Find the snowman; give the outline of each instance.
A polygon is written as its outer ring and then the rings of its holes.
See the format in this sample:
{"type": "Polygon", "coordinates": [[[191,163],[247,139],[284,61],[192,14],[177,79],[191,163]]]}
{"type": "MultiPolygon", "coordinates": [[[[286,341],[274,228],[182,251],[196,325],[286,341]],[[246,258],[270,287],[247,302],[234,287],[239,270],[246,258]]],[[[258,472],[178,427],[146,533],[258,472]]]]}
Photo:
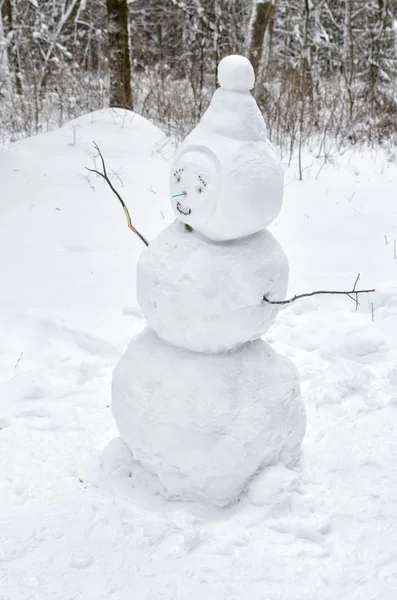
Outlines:
{"type": "Polygon", "coordinates": [[[264,295],[270,300],[285,299],[288,282],[288,261],[280,245],[266,228],[280,212],[283,192],[283,168],[267,136],[263,118],[250,92],[254,84],[254,73],[250,62],[242,56],[228,56],[218,66],[219,87],[200,122],[179,147],[170,171],[171,202],[176,218],[142,253],[137,266],[137,298],[149,326],[132,340],[114,371],[112,390],[112,410],[120,433],[138,463],[156,476],[161,493],[171,498],[203,501],[222,506],[236,500],[259,471],[271,464],[281,463],[288,467],[296,464],[305,430],[306,420],[296,368],[289,359],[278,354],[261,338],[275,320],[279,306],[263,302],[264,295]]]}

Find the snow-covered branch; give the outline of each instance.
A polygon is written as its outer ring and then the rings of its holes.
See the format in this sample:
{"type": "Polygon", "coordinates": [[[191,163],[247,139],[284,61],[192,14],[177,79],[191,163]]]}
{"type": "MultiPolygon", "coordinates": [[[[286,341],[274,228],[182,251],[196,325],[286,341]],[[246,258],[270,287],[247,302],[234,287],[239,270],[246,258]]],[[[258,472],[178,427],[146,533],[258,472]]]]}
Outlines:
{"type": "Polygon", "coordinates": [[[57,43],[60,35],[65,25],[70,17],[78,2],[82,0],[71,0],[70,4],[66,7],[66,2],[64,3],[62,14],[55,31],[52,36],[52,40],[48,48],[43,61],[42,71],[41,76],[39,80],[38,88],[40,91],[42,87],[45,80],[48,64],[52,56],[52,54],[57,43]]]}

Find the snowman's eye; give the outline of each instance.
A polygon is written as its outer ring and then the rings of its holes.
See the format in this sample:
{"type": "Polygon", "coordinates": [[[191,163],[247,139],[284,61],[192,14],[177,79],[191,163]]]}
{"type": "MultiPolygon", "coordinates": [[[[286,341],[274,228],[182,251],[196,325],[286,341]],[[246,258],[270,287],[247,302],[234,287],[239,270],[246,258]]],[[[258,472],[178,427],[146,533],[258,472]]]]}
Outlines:
{"type": "Polygon", "coordinates": [[[202,189],[200,186],[197,191],[199,192],[197,193],[202,193],[202,189]]]}
{"type": "Polygon", "coordinates": [[[185,168],[180,168],[174,172],[174,176],[178,184],[181,180],[181,174],[183,173],[184,169],[185,168]]]}

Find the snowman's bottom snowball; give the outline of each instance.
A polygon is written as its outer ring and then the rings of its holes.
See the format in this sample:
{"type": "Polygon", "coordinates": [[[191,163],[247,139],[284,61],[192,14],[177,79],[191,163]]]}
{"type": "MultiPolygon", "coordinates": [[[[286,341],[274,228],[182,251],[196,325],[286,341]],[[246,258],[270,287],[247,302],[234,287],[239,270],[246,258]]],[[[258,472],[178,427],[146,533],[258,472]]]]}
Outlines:
{"type": "Polygon", "coordinates": [[[244,489],[247,482],[262,467],[278,461],[288,466],[297,460],[305,430],[305,412],[301,398],[298,376],[294,364],[287,358],[278,354],[262,340],[251,342],[233,352],[222,354],[200,354],[171,346],[147,329],[132,340],[114,371],[112,394],[113,414],[122,437],[130,448],[135,459],[158,477],[161,491],[167,496],[191,500],[203,499],[222,506],[236,499],[244,489]]]}

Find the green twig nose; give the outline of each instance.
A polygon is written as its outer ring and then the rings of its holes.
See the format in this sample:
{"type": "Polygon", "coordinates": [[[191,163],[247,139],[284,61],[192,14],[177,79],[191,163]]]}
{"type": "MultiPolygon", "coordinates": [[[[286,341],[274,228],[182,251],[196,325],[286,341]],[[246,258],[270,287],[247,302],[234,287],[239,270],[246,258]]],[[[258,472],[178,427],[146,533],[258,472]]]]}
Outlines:
{"type": "Polygon", "coordinates": [[[185,192],[171,196],[174,197],[186,196],[188,194],[185,192]]]}

